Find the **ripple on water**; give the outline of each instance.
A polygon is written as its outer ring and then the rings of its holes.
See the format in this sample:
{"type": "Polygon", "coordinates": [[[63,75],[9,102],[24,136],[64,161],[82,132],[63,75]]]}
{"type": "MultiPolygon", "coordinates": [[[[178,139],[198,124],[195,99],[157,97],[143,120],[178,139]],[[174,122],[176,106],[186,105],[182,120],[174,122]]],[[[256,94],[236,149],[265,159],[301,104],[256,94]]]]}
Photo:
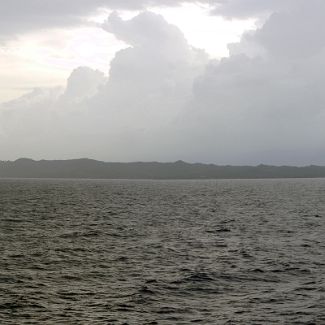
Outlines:
{"type": "Polygon", "coordinates": [[[158,181],[0,180],[0,244],[2,257],[0,261],[0,324],[223,324],[325,324],[325,211],[325,180],[187,181],[158,181]]]}

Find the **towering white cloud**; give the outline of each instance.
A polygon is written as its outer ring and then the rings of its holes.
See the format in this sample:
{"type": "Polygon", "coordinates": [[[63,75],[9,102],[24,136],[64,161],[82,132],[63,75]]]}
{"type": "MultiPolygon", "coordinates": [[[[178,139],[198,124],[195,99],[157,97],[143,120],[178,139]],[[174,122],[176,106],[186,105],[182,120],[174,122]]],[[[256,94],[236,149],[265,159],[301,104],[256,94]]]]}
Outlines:
{"type": "MultiPolygon", "coordinates": [[[[324,29],[324,3],[319,1],[297,2],[291,8],[272,14],[263,26],[255,32],[247,34],[240,43],[231,46],[231,56],[218,62],[213,60],[208,66],[205,73],[195,83],[193,100],[186,115],[190,117],[183,127],[196,130],[196,139],[204,143],[204,148],[197,146],[198,150],[193,150],[192,157],[208,155],[212,158],[227,162],[236,160],[243,163],[253,163],[258,161],[280,163],[311,163],[315,161],[325,164],[324,145],[325,134],[322,125],[325,120],[325,97],[322,87],[325,80],[322,72],[325,62],[324,41],[319,31],[324,29]],[[210,155],[213,149],[215,154],[210,155]]],[[[185,140],[189,136],[185,131],[185,140]]]]}
{"type": "Polygon", "coordinates": [[[94,70],[88,67],[79,67],[73,71],[68,79],[66,89],[63,95],[63,99],[73,101],[79,102],[86,99],[96,95],[102,85],[103,86],[107,81],[103,72],[96,70],[94,70]]]}
{"type": "Polygon", "coordinates": [[[142,121],[143,126],[157,122],[162,123],[161,117],[169,120],[180,110],[191,93],[191,89],[194,78],[199,75],[208,59],[206,54],[202,51],[194,49],[188,44],[180,30],[176,27],[167,23],[162,16],[148,12],[144,12],[130,21],[123,21],[115,14],[111,15],[103,27],[131,46],[119,52],[111,63],[110,76],[107,86],[96,98],[105,108],[125,111],[135,116],[132,118],[142,121]]]}
{"type": "Polygon", "coordinates": [[[15,101],[5,105],[1,123],[8,136],[1,145],[8,154],[16,151],[12,148],[18,142],[26,141],[24,155],[33,155],[40,158],[46,151],[51,157],[60,154],[52,148],[58,148],[58,143],[62,143],[63,152],[70,152],[71,156],[89,155],[102,158],[117,157],[114,159],[144,159],[154,157],[156,149],[150,147],[146,141],[152,141],[152,146],[157,146],[160,139],[153,140],[153,132],[164,133],[164,129],[173,122],[186,103],[191,93],[193,81],[203,70],[208,60],[207,56],[203,51],[194,49],[189,45],[178,28],[167,23],[162,16],[149,12],[144,12],[129,21],[124,21],[113,13],[102,27],[131,46],[120,51],[112,62],[108,81],[100,72],[84,67],[76,69],[70,76],[65,90],[60,97],[45,96],[35,103],[35,93],[30,94],[23,100],[15,101]],[[26,124],[17,135],[14,124],[8,129],[8,121],[5,116],[9,111],[13,119],[24,116],[21,111],[26,112],[31,105],[38,113],[38,124],[43,126],[47,130],[53,130],[42,138],[37,139],[36,121],[26,118],[26,124]],[[45,151],[39,141],[43,142],[47,135],[48,147],[45,151]],[[29,134],[22,139],[21,136],[25,129],[29,134]],[[29,136],[33,136],[33,142],[28,141],[29,136]],[[52,116],[52,120],[47,117],[52,116]]]}

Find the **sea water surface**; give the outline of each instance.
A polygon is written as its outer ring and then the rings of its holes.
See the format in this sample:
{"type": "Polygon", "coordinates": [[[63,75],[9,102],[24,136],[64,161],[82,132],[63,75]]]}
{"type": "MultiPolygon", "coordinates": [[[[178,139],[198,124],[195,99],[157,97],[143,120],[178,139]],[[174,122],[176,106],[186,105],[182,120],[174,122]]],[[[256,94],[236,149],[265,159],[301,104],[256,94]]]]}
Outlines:
{"type": "Polygon", "coordinates": [[[224,324],[325,324],[325,180],[221,180],[199,181],[29,180],[0,180],[0,324],[224,324]]]}

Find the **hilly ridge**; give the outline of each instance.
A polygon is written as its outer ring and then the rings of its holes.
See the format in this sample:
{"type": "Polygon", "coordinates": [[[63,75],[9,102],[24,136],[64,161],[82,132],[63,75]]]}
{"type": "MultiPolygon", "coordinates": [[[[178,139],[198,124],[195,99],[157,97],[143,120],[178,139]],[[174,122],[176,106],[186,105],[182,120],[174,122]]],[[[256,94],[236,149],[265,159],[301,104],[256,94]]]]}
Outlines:
{"type": "Polygon", "coordinates": [[[26,158],[22,158],[15,161],[0,161],[0,178],[78,178],[113,179],[236,179],[273,178],[312,178],[325,177],[325,166],[314,166],[314,165],[302,167],[261,165],[255,166],[222,166],[211,164],[193,163],[187,163],[183,161],[178,161],[169,163],[151,162],[133,162],[129,163],[109,162],[105,162],[88,159],[56,160],[42,160],[38,161],[26,158]]]}

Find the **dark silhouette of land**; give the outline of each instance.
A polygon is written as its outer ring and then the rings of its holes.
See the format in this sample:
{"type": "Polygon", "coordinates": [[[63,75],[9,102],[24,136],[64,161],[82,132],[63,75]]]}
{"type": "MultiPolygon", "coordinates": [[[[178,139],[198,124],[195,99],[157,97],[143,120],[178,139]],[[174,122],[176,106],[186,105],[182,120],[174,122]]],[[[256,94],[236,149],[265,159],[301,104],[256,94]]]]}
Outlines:
{"type": "Polygon", "coordinates": [[[314,165],[303,167],[261,165],[255,166],[221,166],[210,164],[204,164],[198,163],[192,164],[181,161],[170,163],[148,162],[119,163],[105,162],[88,159],[60,160],[45,160],[37,161],[30,159],[23,158],[15,161],[0,161],[0,178],[78,178],[101,179],[238,179],[273,178],[314,178],[325,177],[325,166],[314,166],[314,165]]]}

